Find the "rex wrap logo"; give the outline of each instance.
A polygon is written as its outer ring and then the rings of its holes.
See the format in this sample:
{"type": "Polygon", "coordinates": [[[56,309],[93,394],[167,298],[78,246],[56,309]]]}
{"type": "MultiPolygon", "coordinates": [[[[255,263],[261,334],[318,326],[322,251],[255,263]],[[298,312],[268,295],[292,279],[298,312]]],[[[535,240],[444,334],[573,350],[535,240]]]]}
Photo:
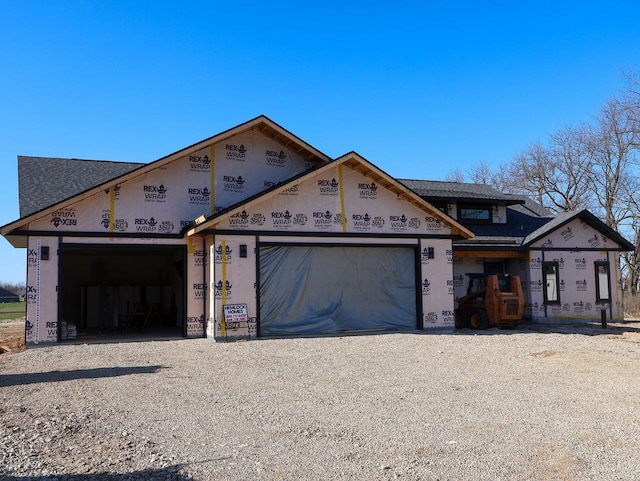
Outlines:
{"type": "Polygon", "coordinates": [[[111,223],[110,219],[110,215],[109,211],[104,211],[102,215],[100,223],[105,229],[109,229],[111,223]]]}
{"type": "Polygon", "coordinates": [[[211,160],[208,155],[199,156],[193,155],[188,158],[190,169],[193,172],[206,172],[210,171],[211,160]]]}
{"type": "Polygon", "coordinates": [[[192,287],[193,298],[197,300],[198,299],[204,299],[206,295],[206,283],[194,283],[193,282],[192,287]]]}
{"type": "Polygon", "coordinates": [[[214,295],[216,299],[222,299],[224,293],[227,299],[231,298],[232,292],[232,284],[227,279],[224,284],[219,280],[214,286],[214,295]]]}
{"type": "Polygon", "coordinates": [[[202,249],[198,250],[193,251],[194,265],[197,266],[202,266],[207,264],[207,259],[206,251],[202,249]]]}
{"type": "Polygon", "coordinates": [[[576,285],[576,291],[581,292],[586,292],[588,289],[588,283],[586,279],[582,280],[579,280],[575,281],[576,285]]]}
{"type": "Polygon", "coordinates": [[[318,211],[312,213],[313,221],[313,225],[318,228],[322,228],[322,229],[331,227],[333,223],[333,214],[328,210],[324,212],[318,211]]]}
{"type": "Polygon", "coordinates": [[[135,226],[137,232],[156,232],[158,223],[153,216],[152,218],[136,218],[134,222],[135,226]]]}
{"type": "Polygon", "coordinates": [[[265,150],[266,160],[266,164],[271,166],[284,167],[286,162],[287,155],[284,151],[280,150],[281,151],[265,150]]]}
{"type": "Polygon", "coordinates": [[[353,228],[356,230],[368,231],[371,227],[371,216],[367,213],[363,214],[353,214],[352,217],[353,228]]]}
{"type": "Polygon", "coordinates": [[[443,323],[447,325],[452,325],[455,323],[455,319],[454,312],[453,310],[442,310],[442,315],[443,323]]]}
{"type": "Polygon", "coordinates": [[[230,160],[241,161],[246,161],[246,155],[247,149],[241,143],[240,145],[234,144],[225,144],[225,154],[226,158],[230,160]]]}
{"type": "Polygon", "coordinates": [[[167,195],[167,188],[162,184],[158,185],[144,185],[143,188],[144,198],[145,202],[157,202],[161,203],[166,201],[167,195]]]}
{"type": "Polygon", "coordinates": [[[435,217],[431,216],[425,216],[425,224],[427,231],[432,232],[440,232],[443,228],[443,224],[441,220],[435,217]]]}
{"type": "Polygon", "coordinates": [[[27,285],[26,288],[26,297],[27,303],[35,303],[37,299],[37,290],[35,286],[31,285],[27,285]]]}
{"type": "Polygon", "coordinates": [[[369,183],[358,183],[358,189],[360,198],[367,199],[376,199],[377,197],[378,186],[373,182],[369,183]]]}
{"type": "Polygon", "coordinates": [[[113,189],[114,195],[114,200],[118,200],[120,196],[120,190],[121,186],[119,185],[118,185],[113,186],[113,187],[105,189],[104,191],[106,195],[110,195],[112,189],[113,189]]]}
{"type": "Polygon", "coordinates": [[[575,265],[576,270],[586,270],[587,268],[587,262],[586,258],[582,257],[584,258],[578,258],[574,259],[575,265]]]}
{"type": "Polygon", "coordinates": [[[289,228],[292,224],[292,214],[287,210],[283,212],[279,211],[274,211],[271,213],[272,225],[276,228],[289,228]]]}
{"type": "Polygon", "coordinates": [[[592,248],[597,247],[601,245],[601,241],[599,236],[598,234],[594,234],[593,236],[587,239],[587,241],[590,247],[592,248]]]}
{"type": "Polygon", "coordinates": [[[65,210],[52,212],[50,222],[55,228],[62,226],[64,227],[77,226],[77,222],[76,213],[75,209],[67,209],[65,210]]]}
{"type": "Polygon", "coordinates": [[[28,266],[35,266],[37,265],[38,255],[37,251],[38,250],[29,248],[27,251],[27,260],[28,266]]]}
{"type": "Polygon", "coordinates": [[[103,211],[100,223],[105,230],[111,230],[115,232],[125,232],[128,228],[128,221],[125,219],[113,219],[113,227],[111,224],[111,215],[109,210],[103,211]]]}
{"type": "Polygon", "coordinates": [[[407,224],[408,220],[404,213],[401,215],[390,215],[389,218],[390,225],[392,230],[397,231],[405,231],[408,226],[407,224]]]}
{"type": "Polygon", "coordinates": [[[214,249],[215,253],[214,262],[217,264],[222,264],[223,262],[226,264],[230,264],[232,260],[232,255],[233,249],[229,245],[225,245],[224,251],[221,243],[214,249]]]}
{"type": "Polygon", "coordinates": [[[530,269],[534,270],[535,269],[540,269],[542,266],[542,259],[539,257],[534,257],[536,258],[531,258],[529,261],[530,269]]]}
{"type": "Polygon", "coordinates": [[[561,235],[564,241],[566,242],[572,239],[574,236],[573,232],[570,226],[567,227],[561,231],[561,235]]]}
{"type": "Polygon", "coordinates": [[[429,278],[425,278],[422,282],[421,284],[422,288],[422,295],[428,295],[430,294],[430,290],[431,282],[427,279],[429,278]]]}
{"type": "Polygon", "coordinates": [[[202,335],[204,331],[204,314],[199,316],[188,316],[186,320],[187,330],[187,335],[190,336],[202,335]]]}
{"type": "Polygon", "coordinates": [[[548,249],[553,247],[553,243],[552,239],[546,239],[548,240],[543,243],[542,243],[540,247],[544,249],[548,249]]]}
{"type": "Polygon", "coordinates": [[[339,182],[332,178],[331,180],[323,179],[317,180],[317,184],[320,195],[329,195],[333,196],[338,195],[339,191],[339,182]]]}
{"type": "Polygon", "coordinates": [[[290,196],[297,196],[298,194],[298,186],[297,184],[283,190],[279,193],[279,195],[290,196]]]}
{"type": "Polygon", "coordinates": [[[529,284],[531,292],[542,292],[542,287],[543,283],[542,280],[531,280],[529,284]]]}
{"type": "Polygon", "coordinates": [[[207,205],[210,201],[211,191],[205,186],[204,188],[200,188],[192,187],[188,188],[189,204],[194,205],[207,205]]]}
{"type": "Polygon", "coordinates": [[[244,190],[245,179],[240,175],[236,176],[226,175],[223,178],[223,190],[230,192],[242,193],[244,190]]]}
{"type": "Polygon", "coordinates": [[[244,210],[234,214],[229,217],[229,227],[239,227],[243,228],[248,226],[249,222],[249,214],[244,210]]]}

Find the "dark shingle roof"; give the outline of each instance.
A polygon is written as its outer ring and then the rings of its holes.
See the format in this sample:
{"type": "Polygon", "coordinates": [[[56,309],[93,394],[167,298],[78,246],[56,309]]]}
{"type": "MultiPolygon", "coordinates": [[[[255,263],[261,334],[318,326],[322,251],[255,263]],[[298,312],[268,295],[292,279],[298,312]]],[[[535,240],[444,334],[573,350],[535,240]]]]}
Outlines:
{"type": "Polygon", "coordinates": [[[60,158],[18,156],[18,172],[20,216],[22,218],[127,173],[144,165],[139,163],[87,160],[60,158]]]}
{"type": "Polygon", "coordinates": [[[635,250],[634,246],[621,235],[607,225],[588,210],[584,209],[580,211],[574,211],[562,212],[546,223],[530,233],[523,241],[523,245],[529,245],[537,241],[575,219],[580,219],[615,242],[624,250],[635,250]]]}
{"type": "Polygon", "coordinates": [[[476,235],[473,239],[456,241],[456,245],[488,245],[511,247],[522,245],[526,237],[552,220],[553,215],[546,209],[527,197],[501,193],[491,186],[475,183],[399,179],[400,182],[428,201],[482,202],[488,204],[506,206],[507,223],[462,223],[476,235]]]}
{"type": "Polygon", "coordinates": [[[1,287],[0,288],[0,302],[4,301],[5,302],[18,302],[20,296],[8,290],[1,287]]]}
{"type": "Polygon", "coordinates": [[[458,201],[477,201],[481,200],[490,203],[499,203],[505,205],[524,203],[524,199],[518,196],[507,194],[502,194],[497,190],[485,184],[438,181],[407,179],[396,179],[400,182],[426,200],[448,200],[450,199],[458,201]]]}

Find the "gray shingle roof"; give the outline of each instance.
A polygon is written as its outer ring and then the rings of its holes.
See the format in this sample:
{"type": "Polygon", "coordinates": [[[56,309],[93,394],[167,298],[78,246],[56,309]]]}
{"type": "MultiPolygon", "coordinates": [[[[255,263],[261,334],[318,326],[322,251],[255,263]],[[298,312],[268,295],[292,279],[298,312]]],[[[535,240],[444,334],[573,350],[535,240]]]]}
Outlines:
{"type": "Polygon", "coordinates": [[[523,245],[529,245],[537,241],[575,219],[580,219],[618,244],[623,250],[634,250],[634,246],[621,235],[607,225],[588,210],[584,209],[580,211],[574,211],[562,212],[537,229],[528,234],[523,241],[523,245]]]}
{"type": "Polygon", "coordinates": [[[38,211],[134,170],[144,165],[139,163],[87,160],[62,158],[18,156],[18,172],[20,217],[23,218],[38,211]]]}
{"type": "Polygon", "coordinates": [[[426,200],[443,200],[454,199],[458,201],[464,201],[481,200],[489,202],[497,202],[506,205],[524,203],[524,199],[518,196],[507,194],[502,194],[497,190],[485,184],[422,180],[408,179],[396,179],[400,182],[426,200]]]}

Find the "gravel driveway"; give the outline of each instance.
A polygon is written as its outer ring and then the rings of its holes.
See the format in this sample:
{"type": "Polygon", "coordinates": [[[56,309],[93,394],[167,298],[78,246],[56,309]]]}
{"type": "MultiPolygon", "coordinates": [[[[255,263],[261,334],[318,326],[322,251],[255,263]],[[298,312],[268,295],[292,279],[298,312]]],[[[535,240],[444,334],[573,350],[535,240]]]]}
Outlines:
{"type": "Polygon", "coordinates": [[[512,331],[460,331],[454,334],[398,334],[302,339],[279,339],[223,344],[206,340],[64,345],[30,348],[26,352],[0,356],[0,475],[4,479],[88,480],[185,479],[212,480],[629,480],[640,479],[640,323],[624,323],[603,330],[599,327],[552,329],[528,326],[512,331]]]}

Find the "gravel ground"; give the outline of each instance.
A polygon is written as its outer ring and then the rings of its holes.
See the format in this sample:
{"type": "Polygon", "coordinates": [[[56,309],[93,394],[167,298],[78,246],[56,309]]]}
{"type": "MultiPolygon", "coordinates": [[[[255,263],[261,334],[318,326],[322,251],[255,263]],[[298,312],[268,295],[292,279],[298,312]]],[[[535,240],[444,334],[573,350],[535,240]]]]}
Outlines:
{"type": "Polygon", "coordinates": [[[624,323],[603,330],[599,327],[550,328],[527,326],[514,331],[491,330],[478,334],[469,330],[443,334],[399,334],[303,339],[280,339],[223,344],[205,340],[62,345],[33,348],[0,357],[0,478],[7,480],[139,480],[346,480],[640,480],[640,381],[640,323],[624,323]]]}

